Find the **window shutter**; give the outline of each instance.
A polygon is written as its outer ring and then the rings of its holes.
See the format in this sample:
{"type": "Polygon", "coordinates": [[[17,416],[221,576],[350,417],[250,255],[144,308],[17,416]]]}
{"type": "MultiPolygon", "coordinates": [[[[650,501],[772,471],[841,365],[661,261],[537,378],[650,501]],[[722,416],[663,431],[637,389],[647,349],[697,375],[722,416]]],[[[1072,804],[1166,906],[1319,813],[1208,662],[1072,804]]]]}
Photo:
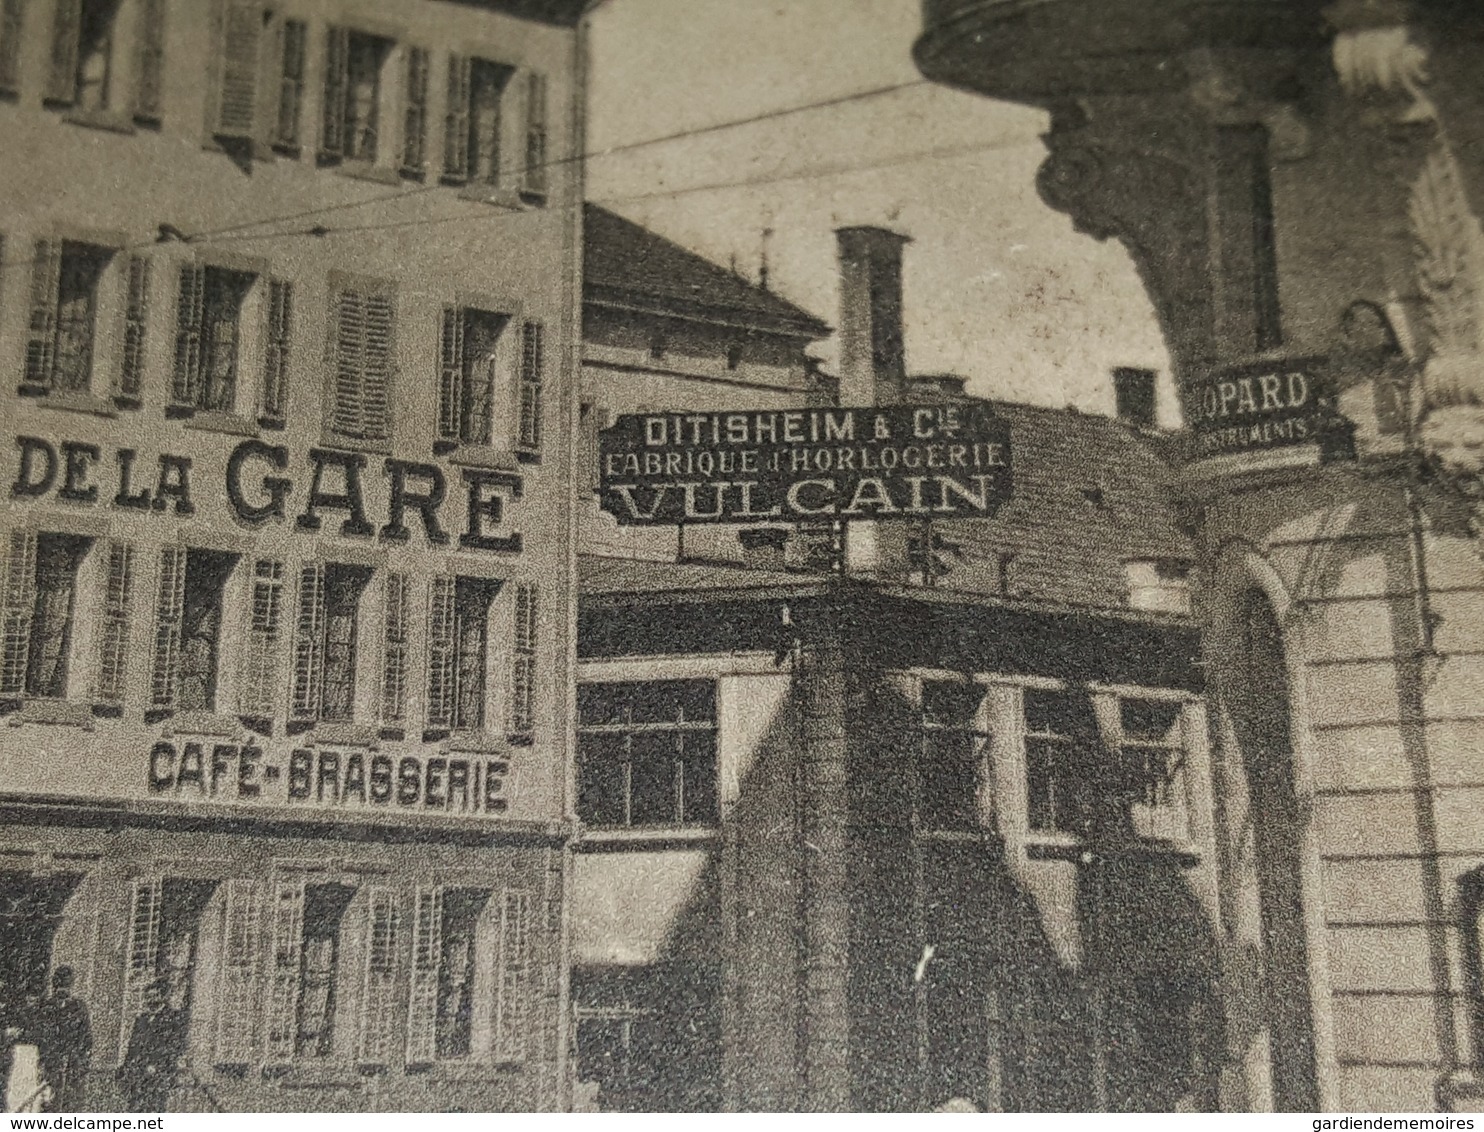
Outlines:
{"type": "Polygon", "coordinates": [[[421,177],[425,171],[430,56],[428,50],[418,47],[408,47],[407,55],[402,171],[410,176],[421,177]]]}
{"type": "Polygon", "coordinates": [[[274,279],[269,281],[269,309],[261,410],[263,418],[268,421],[282,423],[286,417],[289,353],[293,316],[293,284],[285,280],[274,279]]]}
{"type": "Polygon", "coordinates": [[[263,12],[258,4],[233,1],[226,8],[223,36],[221,84],[219,94],[216,134],[222,138],[249,139],[254,138],[259,78],[261,71],[260,54],[263,35],[263,12]]]}
{"type": "Polygon", "coordinates": [[[381,706],[382,723],[393,725],[405,720],[408,666],[408,611],[409,585],[407,573],[390,572],[386,574],[383,629],[383,672],[381,706]]]}
{"type": "Polygon", "coordinates": [[[163,884],[161,878],[139,878],[132,882],[129,928],[124,979],[120,1050],[127,1049],[134,1021],[143,1011],[146,990],[157,974],[162,908],[163,884]]]}
{"type": "Polygon", "coordinates": [[[75,100],[76,94],[82,0],[56,0],[53,12],[51,67],[46,95],[47,101],[69,104],[75,100]]]}
{"type": "Polygon", "coordinates": [[[345,146],[345,132],[346,102],[348,94],[349,34],[346,28],[332,26],[327,28],[321,143],[320,148],[322,157],[337,159],[343,155],[345,146]]]}
{"type": "Polygon", "coordinates": [[[150,269],[150,261],[146,256],[129,256],[127,268],[127,286],[122,357],[118,375],[117,393],[121,398],[136,399],[141,395],[145,362],[145,342],[150,269]]]}
{"type": "Polygon", "coordinates": [[[384,441],[389,435],[389,406],[393,342],[393,303],[390,295],[373,294],[366,297],[365,344],[362,395],[363,438],[384,441]]]}
{"type": "Polygon", "coordinates": [[[28,340],[23,383],[38,390],[50,390],[55,370],[57,324],[62,251],[61,242],[43,240],[36,242],[32,270],[28,340]]]}
{"type": "Polygon", "coordinates": [[[302,20],[284,19],[279,28],[279,80],[277,110],[273,143],[283,148],[298,149],[300,138],[306,54],[307,26],[302,20]]]}
{"type": "Polygon", "coordinates": [[[457,442],[460,436],[461,395],[464,346],[464,322],[462,309],[446,305],[443,309],[440,343],[439,439],[457,442]]]}
{"type": "Polygon", "coordinates": [[[455,608],[455,578],[447,576],[437,576],[432,579],[430,587],[428,649],[429,680],[427,717],[429,728],[444,729],[452,727],[455,696],[455,643],[454,636],[455,608]]]}
{"type": "Polygon", "coordinates": [[[204,363],[204,353],[202,339],[204,315],[205,267],[188,263],[180,268],[177,308],[177,324],[175,362],[172,390],[172,399],[176,404],[189,406],[198,403],[204,363]]]}
{"type": "Polygon", "coordinates": [[[349,290],[340,290],[336,298],[335,337],[334,343],[335,363],[335,388],[333,410],[333,428],[346,436],[360,436],[362,431],[361,391],[365,336],[366,304],[363,294],[349,290]]]}
{"type": "Polygon", "coordinates": [[[338,293],[335,342],[336,370],[333,428],[346,436],[375,440],[385,439],[390,434],[389,403],[393,346],[393,300],[390,295],[343,290],[338,293]]]}
{"type": "Polygon", "coordinates": [[[165,547],[161,553],[151,703],[156,708],[171,708],[175,705],[180,664],[182,625],[187,553],[184,547],[165,547]]]}
{"type": "Polygon", "coordinates": [[[243,714],[257,718],[271,718],[277,714],[277,686],[278,654],[281,631],[283,564],[278,560],[260,559],[255,563],[240,709],[243,714]]]}
{"type": "Polygon", "coordinates": [[[469,172],[471,61],[467,56],[449,55],[448,65],[444,152],[444,174],[448,179],[465,180],[469,172]]]}
{"type": "Polygon", "coordinates": [[[141,0],[138,12],[137,36],[138,46],[136,61],[136,83],[134,95],[134,114],[137,119],[148,122],[158,122],[161,114],[161,97],[164,55],[164,0],[141,0]]]}
{"type": "Polygon", "coordinates": [[[499,1061],[511,1062],[524,1060],[530,1024],[531,954],[530,921],[531,901],[528,893],[521,891],[506,891],[503,896],[503,912],[499,942],[498,977],[494,1041],[495,1056],[499,1061]]]}
{"type": "Polygon", "coordinates": [[[527,72],[526,77],[525,102],[526,134],[523,191],[530,197],[544,199],[548,190],[547,156],[547,76],[539,72],[527,72]]]}
{"type": "Polygon", "coordinates": [[[294,1058],[297,1035],[303,941],[305,888],[302,881],[281,881],[276,885],[272,917],[272,954],[266,1000],[266,1057],[269,1061],[284,1062],[294,1058]]]}
{"type": "Polygon", "coordinates": [[[509,712],[509,730],[512,737],[529,738],[534,730],[534,707],[537,628],[537,589],[534,583],[519,583],[515,591],[514,625],[509,712]]]}
{"type": "Polygon", "coordinates": [[[292,718],[298,721],[312,721],[318,718],[323,667],[323,644],[326,618],[325,595],[325,573],[323,564],[316,563],[304,566],[300,573],[297,630],[295,635],[292,704],[292,718]]]}
{"type": "Polygon", "coordinates": [[[367,965],[363,991],[359,1041],[360,1058],[363,1062],[385,1065],[392,1061],[395,1054],[396,1024],[395,997],[399,972],[400,944],[400,921],[395,894],[388,888],[374,887],[369,892],[367,919],[367,965]]]}
{"type": "Polygon", "coordinates": [[[9,536],[5,568],[3,660],[0,660],[0,694],[19,697],[24,691],[30,639],[30,627],[35,605],[37,539],[35,533],[24,531],[12,531],[9,536]]]}
{"type": "Polygon", "coordinates": [[[122,703],[125,694],[135,548],[127,542],[111,541],[108,547],[108,561],[101,628],[99,665],[94,695],[96,700],[106,703],[122,703]]]}
{"type": "Polygon", "coordinates": [[[522,339],[521,374],[517,447],[521,452],[538,455],[541,446],[542,384],[544,361],[544,327],[539,321],[525,321],[522,327],[522,339]]]}
{"type": "Polygon", "coordinates": [[[253,880],[233,879],[226,881],[226,901],[221,970],[218,985],[218,1008],[216,1034],[216,1061],[227,1064],[242,1064],[254,1062],[257,1056],[257,1040],[259,949],[261,926],[261,887],[253,880]]]}
{"type": "Polygon", "coordinates": [[[442,912],[442,889],[437,887],[418,888],[413,928],[413,948],[407,1028],[407,1062],[419,1064],[432,1062],[436,1056],[437,1005],[441,944],[442,912]]]}
{"type": "Polygon", "coordinates": [[[0,92],[16,93],[19,77],[19,46],[23,23],[24,0],[0,0],[0,92]]]}

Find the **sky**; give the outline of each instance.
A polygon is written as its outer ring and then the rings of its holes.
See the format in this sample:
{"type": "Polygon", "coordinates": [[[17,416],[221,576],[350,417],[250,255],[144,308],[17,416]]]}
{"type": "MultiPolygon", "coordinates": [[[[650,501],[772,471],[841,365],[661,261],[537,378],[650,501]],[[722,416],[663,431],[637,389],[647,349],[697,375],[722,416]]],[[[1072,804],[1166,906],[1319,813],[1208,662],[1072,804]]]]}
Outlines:
{"type": "MultiPolygon", "coordinates": [[[[1111,367],[1131,364],[1161,371],[1161,420],[1177,421],[1167,358],[1149,302],[1123,246],[1076,234],[1068,218],[1041,203],[1033,185],[1048,122],[1043,112],[922,83],[909,53],[920,22],[920,0],[609,0],[593,17],[587,196],[724,265],[756,278],[766,228],[772,289],[834,325],[839,319],[835,227],[864,224],[884,226],[912,236],[905,262],[905,320],[909,372],[964,374],[974,394],[1112,412],[1111,367]],[[650,146],[603,152],[654,138],[899,84],[916,84],[891,93],[650,146]]],[[[833,341],[813,348],[833,365],[833,341]]]]}

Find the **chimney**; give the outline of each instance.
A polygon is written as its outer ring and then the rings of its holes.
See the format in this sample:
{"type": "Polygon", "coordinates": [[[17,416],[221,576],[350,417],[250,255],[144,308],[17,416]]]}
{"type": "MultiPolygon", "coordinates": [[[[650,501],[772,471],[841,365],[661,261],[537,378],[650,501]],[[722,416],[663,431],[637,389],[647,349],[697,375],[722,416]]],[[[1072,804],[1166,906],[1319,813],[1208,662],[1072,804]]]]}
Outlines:
{"type": "Polygon", "coordinates": [[[1113,374],[1115,395],[1116,415],[1121,422],[1140,429],[1154,429],[1156,425],[1156,370],[1130,367],[1114,367],[1113,374]]]}
{"type": "Polygon", "coordinates": [[[902,256],[909,237],[877,227],[849,227],[836,230],[841,269],[840,378],[842,406],[851,407],[891,404],[901,401],[905,376],[903,320],[902,256]]]}

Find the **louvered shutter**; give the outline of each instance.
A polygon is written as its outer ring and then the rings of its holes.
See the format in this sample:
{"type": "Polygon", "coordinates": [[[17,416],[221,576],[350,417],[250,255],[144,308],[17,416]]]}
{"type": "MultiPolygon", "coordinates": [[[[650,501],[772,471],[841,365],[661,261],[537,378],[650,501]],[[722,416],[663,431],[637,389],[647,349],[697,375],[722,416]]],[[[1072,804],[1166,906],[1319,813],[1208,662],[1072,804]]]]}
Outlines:
{"type": "Polygon", "coordinates": [[[176,702],[181,660],[183,607],[186,582],[187,551],[181,547],[165,547],[161,554],[157,607],[151,703],[156,708],[172,708],[176,702]]]}
{"type": "Polygon", "coordinates": [[[13,531],[9,535],[5,567],[3,659],[0,659],[0,695],[18,696],[24,693],[30,640],[30,628],[36,601],[37,538],[33,532],[13,531]]]}
{"type": "Polygon", "coordinates": [[[396,1048],[396,1012],[395,1008],[400,956],[400,922],[395,893],[386,888],[374,887],[368,893],[366,963],[359,1036],[360,1059],[364,1062],[386,1065],[394,1059],[396,1048]]]}
{"type": "Polygon", "coordinates": [[[522,328],[519,415],[517,445],[520,450],[529,454],[539,454],[541,444],[542,384],[544,361],[544,326],[538,321],[525,321],[522,328]]]}
{"type": "Polygon", "coordinates": [[[146,256],[129,256],[127,267],[127,284],[122,356],[118,374],[117,394],[124,399],[137,400],[141,394],[144,369],[150,271],[150,261],[146,256]]]}
{"type": "Polygon", "coordinates": [[[324,565],[316,563],[304,566],[299,574],[298,613],[294,646],[294,664],[292,694],[292,717],[298,721],[312,721],[318,718],[323,677],[323,651],[326,614],[324,565]]]}
{"type": "Polygon", "coordinates": [[[194,263],[181,266],[179,277],[175,363],[172,387],[172,400],[179,405],[193,407],[201,398],[202,373],[204,365],[203,332],[205,288],[205,268],[194,263]]]}
{"type": "Polygon", "coordinates": [[[456,443],[460,437],[461,394],[463,382],[464,322],[462,309],[447,305],[443,309],[440,339],[439,438],[456,443]]]}
{"type": "Polygon", "coordinates": [[[293,285],[290,281],[275,279],[269,281],[269,310],[261,409],[262,417],[268,421],[282,423],[286,418],[289,365],[289,353],[293,319],[293,285]]]}
{"type": "Polygon", "coordinates": [[[326,31],[326,54],[323,99],[322,128],[320,149],[323,157],[337,159],[343,155],[346,141],[345,132],[348,90],[349,34],[346,28],[330,26],[326,31]]]}
{"type": "Polygon", "coordinates": [[[120,1050],[127,1050],[134,1022],[143,1011],[146,990],[157,975],[159,956],[163,885],[160,878],[139,878],[132,881],[129,927],[124,976],[120,1050]]]}
{"type": "Polygon", "coordinates": [[[283,564],[277,560],[259,559],[254,566],[240,709],[243,714],[258,718],[271,718],[277,714],[278,660],[282,612],[283,564]]]}
{"type": "Polygon", "coordinates": [[[62,249],[61,242],[41,240],[36,242],[32,268],[28,338],[24,374],[24,384],[37,390],[50,390],[55,372],[57,326],[62,249]]]}
{"type": "Polygon", "coordinates": [[[216,130],[217,136],[238,139],[250,139],[255,136],[256,110],[261,63],[260,56],[264,29],[262,8],[257,4],[232,1],[227,6],[223,28],[222,67],[216,130]]]}
{"type": "Polygon", "coordinates": [[[141,121],[156,122],[160,119],[164,58],[164,12],[165,0],[140,0],[136,30],[137,44],[134,102],[134,116],[141,121]]]}
{"type": "Polygon", "coordinates": [[[393,329],[393,302],[390,294],[367,295],[366,303],[364,368],[362,378],[362,404],[363,438],[384,441],[389,435],[390,388],[392,376],[393,329]]]}
{"type": "Polygon", "coordinates": [[[531,197],[545,199],[548,187],[547,162],[547,76],[539,72],[528,72],[526,76],[525,98],[526,139],[523,184],[523,191],[531,197]]]}
{"type": "Polygon", "coordinates": [[[258,1044],[259,987],[262,887],[253,880],[233,879],[226,882],[226,894],[221,966],[218,984],[218,1007],[215,1045],[217,1062],[227,1064],[248,1064],[257,1060],[258,1044]]]}
{"type": "Polygon", "coordinates": [[[383,629],[383,671],[381,705],[381,721],[392,726],[405,720],[408,664],[409,583],[407,574],[402,572],[390,572],[386,574],[383,629]]]}
{"type": "Polygon", "coordinates": [[[471,83],[471,61],[467,56],[450,55],[448,60],[447,97],[445,112],[444,173],[448,179],[465,180],[469,174],[470,99],[471,83]]]}
{"type": "Polygon", "coordinates": [[[425,172],[426,156],[430,56],[428,50],[417,47],[408,47],[407,54],[402,171],[408,175],[420,177],[425,172]]]}
{"type": "Polygon", "coordinates": [[[335,383],[333,413],[333,428],[344,435],[355,437],[362,435],[363,422],[361,388],[364,363],[366,324],[366,299],[360,292],[344,289],[339,291],[336,298],[335,327],[335,383]]]}
{"type": "Polygon", "coordinates": [[[122,703],[125,694],[135,551],[127,542],[113,541],[108,544],[108,559],[100,635],[100,652],[94,697],[100,702],[113,704],[122,703]]]}
{"type": "Polygon", "coordinates": [[[527,892],[510,890],[504,893],[499,947],[497,996],[495,1016],[494,1050],[497,1060],[511,1062],[524,1060],[530,1025],[530,998],[532,970],[530,913],[532,900],[527,892]]]}
{"type": "Polygon", "coordinates": [[[23,15],[25,0],[0,0],[0,92],[15,93],[19,77],[19,47],[23,24],[23,15]]]}
{"type": "Polygon", "coordinates": [[[509,710],[509,730],[512,737],[529,738],[534,729],[534,708],[537,631],[537,591],[534,583],[519,583],[515,591],[513,646],[511,657],[511,680],[509,710]]]}
{"type": "Polygon", "coordinates": [[[56,103],[72,104],[76,97],[82,0],[56,0],[53,10],[51,65],[46,95],[47,100],[56,103]]]}
{"type": "Polygon", "coordinates": [[[304,882],[283,880],[276,884],[272,914],[272,948],[266,1000],[266,1058],[279,1063],[294,1058],[298,1024],[298,1012],[301,984],[301,965],[303,949],[305,889],[304,882]]]}
{"type": "Polygon", "coordinates": [[[455,698],[455,579],[447,576],[435,576],[430,583],[428,645],[428,664],[429,674],[427,715],[429,728],[444,729],[452,727],[455,698]]]}
{"type": "Polygon", "coordinates": [[[274,130],[274,143],[281,147],[298,149],[300,137],[306,55],[307,25],[302,20],[284,19],[279,28],[279,78],[277,112],[274,130]]]}
{"type": "Polygon", "coordinates": [[[438,987],[442,945],[442,889],[437,887],[418,888],[413,926],[413,942],[407,1029],[407,1062],[414,1064],[426,1064],[436,1059],[436,1047],[438,987]]]}

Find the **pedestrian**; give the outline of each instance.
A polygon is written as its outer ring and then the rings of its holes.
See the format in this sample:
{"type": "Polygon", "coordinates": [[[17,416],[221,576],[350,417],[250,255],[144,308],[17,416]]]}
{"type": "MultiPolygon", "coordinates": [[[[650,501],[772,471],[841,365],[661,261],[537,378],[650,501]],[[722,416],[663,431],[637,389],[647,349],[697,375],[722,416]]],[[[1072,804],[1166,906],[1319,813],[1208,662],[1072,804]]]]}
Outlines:
{"type": "Polygon", "coordinates": [[[71,967],[63,965],[57,968],[52,977],[52,993],[39,1005],[36,1032],[41,1073],[52,1089],[46,1112],[83,1112],[84,1093],[91,1056],[92,1038],[89,1016],[85,1004],[73,996],[74,973],[71,967]]]}
{"type": "Polygon", "coordinates": [[[144,1011],[134,1020],[124,1058],[119,1070],[119,1080],[130,1112],[164,1113],[176,1080],[180,1060],[184,1053],[186,1036],[186,1013],[169,1005],[169,979],[157,978],[146,989],[144,1011]]]}

